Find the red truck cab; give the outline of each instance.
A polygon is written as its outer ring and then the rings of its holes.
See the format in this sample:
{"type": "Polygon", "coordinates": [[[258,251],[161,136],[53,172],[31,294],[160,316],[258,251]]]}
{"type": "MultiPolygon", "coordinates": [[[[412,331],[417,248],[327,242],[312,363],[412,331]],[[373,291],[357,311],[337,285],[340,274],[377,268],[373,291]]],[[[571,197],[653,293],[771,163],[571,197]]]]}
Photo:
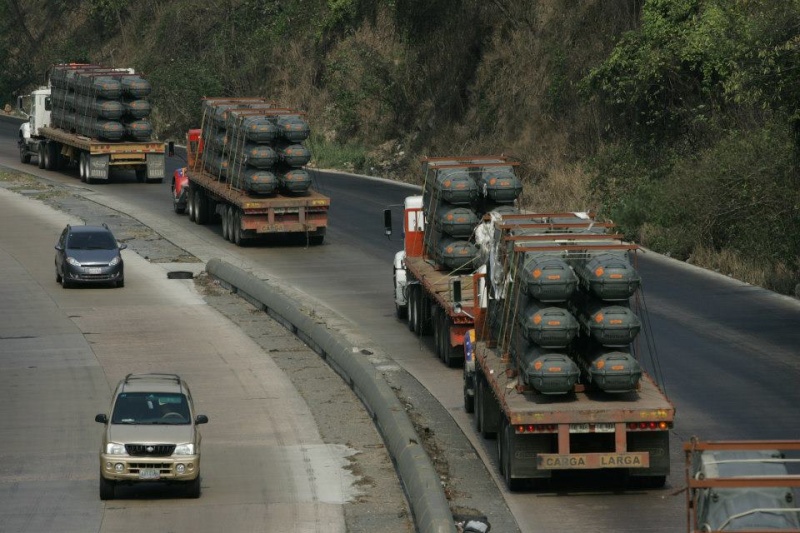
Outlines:
{"type": "MultiPolygon", "coordinates": [[[[185,212],[187,206],[188,190],[188,178],[186,174],[186,167],[182,167],[174,170],[171,187],[173,199],[173,208],[176,213],[181,214],[185,212]]],[[[186,147],[187,159],[187,166],[193,168],[199,163],[199,158],[202,153],[203,145],[200,129],[189,129],[187,136],[187,143],[186,147]]]]}

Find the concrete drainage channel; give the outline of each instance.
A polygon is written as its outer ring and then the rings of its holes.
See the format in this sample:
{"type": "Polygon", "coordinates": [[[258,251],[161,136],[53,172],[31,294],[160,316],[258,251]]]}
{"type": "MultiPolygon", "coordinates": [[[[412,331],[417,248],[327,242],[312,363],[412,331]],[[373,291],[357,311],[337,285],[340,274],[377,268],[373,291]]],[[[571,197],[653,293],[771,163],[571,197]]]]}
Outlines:
{"type": "MultiPolygon", "coordinates": [[[[375,367],[363,357],[359,350],[346,343],[333,332],[298,309],[296,303],[271,287],[268,283],[237,267],[218,259],[211,259],[206,266],[206,271],[224,286],[263,310],[295,334],[324,359],[350,386],[366,407],[384,440],[396,466],[402,483],[408,496],[418,531],[422,533],[444,533],[457,531],[452,515],[439,478],[430,459],[420,443],[421,442],[401,403],[375,367]]],[[[480,528],[481,524],[471,524],[474,528],[466,531],[487,531],[480,528]]]]}

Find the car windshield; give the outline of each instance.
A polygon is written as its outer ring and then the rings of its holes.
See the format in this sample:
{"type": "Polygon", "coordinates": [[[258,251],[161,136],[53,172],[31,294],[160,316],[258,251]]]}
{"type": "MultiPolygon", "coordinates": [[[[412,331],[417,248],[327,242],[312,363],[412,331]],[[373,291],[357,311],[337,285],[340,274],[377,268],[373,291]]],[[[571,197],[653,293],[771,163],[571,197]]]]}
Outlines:
{"type": "Polygon", "coordinates": [[[132,393],[121,393],[118,397],[114,407],[111,424],[150,424],[183,425],[191,422],[187,399],[185,395],[177,393],[155,393],[136,392],[132,393]]]}
{"type": "Polygon", "coordinates": [[[111,234],[107,232],[82,232],[70,234],[68,239],[67,248],[72,249],[76,249],[89,250],[94,249],[111,250],[117,248],[117,243],[111,234]]]}

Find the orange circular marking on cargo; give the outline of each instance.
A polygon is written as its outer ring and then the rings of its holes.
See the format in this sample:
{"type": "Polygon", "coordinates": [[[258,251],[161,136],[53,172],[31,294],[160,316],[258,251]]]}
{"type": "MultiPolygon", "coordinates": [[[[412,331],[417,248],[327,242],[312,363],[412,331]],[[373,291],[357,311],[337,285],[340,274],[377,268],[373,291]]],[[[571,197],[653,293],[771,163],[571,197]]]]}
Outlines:
{"type": "Polygon", "coordinates": [[[539,370],[541,370],[543,363],[540,361],[536,361],[534,364],[534,369],[538,371],[539,370]]]}
{"type": "Polygon", "coordinates": [[[537,279],[541,276],[542,272],[541,269],[537,269],[539,268],[532,270],[532,274],[535,279],[537,279]]]}
{"type": "Polygon", "coordinates": [[[605,362],[604,360],[600,360],[596,362],[595,365],[598,369],[603,369],[605,366],[605,362]]]}
{"type": "Polygon", "coordinates": [[[535,325],[539,325],[542,321],[542,318],[540,314],[535,314],[532,320],[535,325]]]}
{"type": "Polygon", "coordinates": [[[604,318],[604,315],[601,313],[597,313],[594,319],[596,323],[600,323],[603,322],[604,318]]]}
{"type": "Polygon", "coordinates": [[[594,272],[597,277],[602,277],[605,272],[605,271],[603,267],[597,267],[594,272]]]}

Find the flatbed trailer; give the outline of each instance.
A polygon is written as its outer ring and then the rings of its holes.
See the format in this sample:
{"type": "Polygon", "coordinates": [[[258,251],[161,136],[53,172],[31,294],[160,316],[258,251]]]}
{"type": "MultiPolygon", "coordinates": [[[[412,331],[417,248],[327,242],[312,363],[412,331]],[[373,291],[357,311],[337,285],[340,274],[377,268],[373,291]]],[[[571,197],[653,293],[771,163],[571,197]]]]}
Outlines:
{"type": "Polygon", "coordinates": [[[85,182],[104,181],[109,179],[109,174],[112,169],[135,170],[137,180],[150,183],[162,183],[165,173],[165,161],[166,143],[154,141],[137,142],[131,141],[109,142],[93,139],[52,127],[41,127],[39,132],[42,139],[36,141],[29,149],[36,152],[39,157],[39,167],[51,170],[58,170],[66,164],[74,163],[78,166],[80,178],[85,182]]]}
{"type": "Polygon", "coordinates": [[[674,420],[675,408],[648,374],[641,375],[638,391],[613,395],[580,387],[566,398],[543,395],[520,386],[515,372],[511,369],[508,358],[493,347],[490,341],[476,341],[465,364],[465,375],[472,373],[468,380],[474,388],[474,396],[466,407],[468,411],[474,411],[475,427],[484,437],[496,438],[500,471],[509,489],[514,490],[526,481],[534,482],[550,479],[554,471],[584,469],[626,469],[631,479],[643,487],[658,487],[664,484],[670,469],[669,432],[674,420]]]}
{"type": "Polygon", "coordinates": [[[684,444],[687,523],[688,533],[712,533],[726,531],[735,531],[745,533],[762,533],[771,532],[800,533],[800,507],[797,503],[800,495],[800,475],[796,474],[800,451],[800,440],[790,440],[704,441],[694,437],[684,444]]]}
{"type": "Polygon", "coordinates": [[[30,110],[23,109],[23,96],[18,97],[18,108],[29,116],[28,121],[20,126],[18,141],[20,161],[27,164],[36,157],[39,168],[49,170],[58,170],[71,165],[77,166],[81,181],[90,183],[108,180],[112,169],[125,170],[134,170],[138,182],[161,183],[165,176],[166,143],[156,141],[104,141],[62,129],[51,125],[51,88],[47,86],[33,91],[30,95],[30,110]]]}
{"type": "MultiPolygon", "coordinates": [[[[638,383],[628,390],[608,392],[581,379],[563,393],[553,394],[536,390],[524,377],[519,364],[515,363],[507,333],[522,326],[500,315],[502,328],[489,323],[489,301],[495,302],[495,312],[511,302],[522,286],[523,271],[532,268],[531,276],[537,276],[539,266],[523,266],[525,258],[589,258],[598,253],[632,254],[637,246],[622,242],[620,235],[605,233],[612,225],[595,222],[590,215],[582,213],[532,213],[506,216],[492,223],[496,230],[493,257],[497,260],[488,267],[500,274],[492,282],[480,282],[484,274],[476,273],[473,286],[484,291],[482,296],[477,290],[473,298],[483,304],[474,308],[475,329],[467,336],[464,372],[465,411],[474,413],[475,428],[486,438],[497,438],[498,465],[506,483],[512,491],[525,482],[537,485],[551,478],[554,472],[565,470],[623,470],[631,484],[645,489],[663,486],[670,471],[669,432],[674,422],[675,408],[653,378],[642,369],[638,383]],[[495,287],[498,278],[504,281],[495,287]]],[[[640,313],[644,311],[637,288],[630,307],[640,313]]],[[[597,269],[598,281],[618,274],[597,269]]],[[[571,342],[564,351],[581,350],[571,342]]],[[[634,341],[630,348],[636,354],[639,341],[634,341]]],[[[544,269],[539,279],[552,277],[544,269]]],[[[565,281],[555,274],[554,283],[565,281]]],[[[583,352],[574,354],[573,359],[580,359],[583,352]]],[[[560,367],[551,370],[562,372],[560,367]]]]}
{"type": "Polygon", "coordinates": [[[474,310],[473,289],[473,277],[469,275],[459,275],[437,269],[430,260],[421,256],[410,257],[405,256],[407,287],[409,329],[419,335],[433,333],[435,353],[447,366],[455,366],[461,364],[464,358],[463,343],[464,335],[474,327],[473,314],[474,310]]]}
{"type": "Polygon", "coordinates": [[[229,183],[219,180],[204,170],[194,170],[187,168],[184,173],[188,179],[186,206],[191,220],[198,224],[207,224],[213,214],[219,215],[222,223],[223,235],[226,239],[239,245],[249,239],[270,234],[290,234],[305,235],[310,244],[322,244],[326,233],[330,198],[321,194],[313,189],[301,196],[286,195],[280,193],[267,197],[250,196],[245,192],[231,187],[229,183]]]}

